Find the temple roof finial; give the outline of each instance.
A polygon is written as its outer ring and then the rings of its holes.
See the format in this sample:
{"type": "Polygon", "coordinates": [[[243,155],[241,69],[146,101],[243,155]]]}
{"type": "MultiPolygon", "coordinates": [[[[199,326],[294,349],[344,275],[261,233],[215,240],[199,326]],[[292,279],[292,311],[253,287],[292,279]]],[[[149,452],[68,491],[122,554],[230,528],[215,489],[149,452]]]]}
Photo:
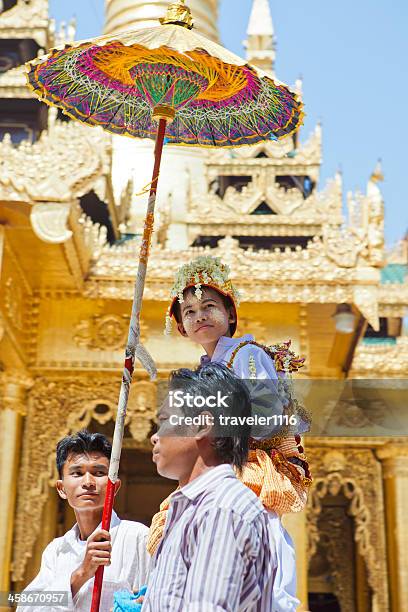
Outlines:
{"type": "Polygon", "coordinates": [[[185,0],[177,0],[171,3],[167,9],[165,17],[160,19],[160,23],[163,25],[170,24],[179,25],[191,29],[193,28],[194,22],[191,11],[185,4],[185,0]]]}
{"type": "Polygon", "coordinates": [[[274,31],[272,17],[269,2],[269,0],[253,0],[252,10],[251,13],[247,32],[248,36],[255,35],[263,35],[274,36],[274,31]]]}
{"type": "Polygon", "coordinates": [[[294,89],[297,94],[301,97],[302,97],[303,93],[303,78],[301,74],[296,80],[294,89]]]}
{"type": "MultiPolygon", "coordinates": [[[[116,34],[121,32],[146,28],[157,27],[160,19],[166,19],[165,15],[170,3],[175,3],[176,0],[98,0],[105,3],[105,11],[104,34],[116,34]]],[[[183,12],[190,8],[194,17],[194,28],[201,34],[214,41],[219,43],[218,18],[218,10],[219,0],[185,0],[185,7],[180,3],[173,8],[182,9],[181,14],[182,21],[184,22],[183,12]]]]}
{"type": "Polygon", "coordinates": [[[382,162],[381,158],[379,158],[373,172],[371,175],[370,180],[375,183],[384,181],[384,176],[382,166],[382,162]]]}
{"type": "Polygon", "coordinates": [[[269,0],[253,0],[252,9],[248,25],[246,47],[248,61],[258,67],[268,72],[273,72],[275,56],[275,41],[274,30],[269,0]]]}

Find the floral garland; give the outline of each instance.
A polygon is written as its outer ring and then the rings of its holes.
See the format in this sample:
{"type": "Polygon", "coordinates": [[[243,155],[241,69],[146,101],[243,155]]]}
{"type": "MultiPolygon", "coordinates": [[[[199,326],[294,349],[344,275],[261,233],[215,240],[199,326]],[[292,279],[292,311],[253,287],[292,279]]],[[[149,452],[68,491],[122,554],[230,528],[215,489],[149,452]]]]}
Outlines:
{"type": "Polygon", "coordinates": [[[302,367],[304,366],[305,358],[296,356],[294,352],[290,350],[291,342],[290,340],[286,342],[269,346],[260,344],[254,341],[244,341],[237,345],[233,351],[227,365],[228,369],[232,369],[236,355],[241,348],[249,344],[259,347],[267,353],[274,362],[277,372],[281,372],[288,374],[298,371],[302,367]]]}

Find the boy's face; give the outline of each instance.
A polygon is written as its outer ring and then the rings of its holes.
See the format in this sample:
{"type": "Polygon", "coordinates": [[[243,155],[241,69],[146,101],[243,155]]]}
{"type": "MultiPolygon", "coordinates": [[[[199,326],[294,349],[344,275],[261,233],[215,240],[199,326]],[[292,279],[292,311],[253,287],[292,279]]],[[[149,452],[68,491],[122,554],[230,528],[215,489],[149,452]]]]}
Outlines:
{"type": "Polygon", "coordinates": [[[232,310],[225,307],[222,296],[215,290],[209,287],[203,287],[202,292],[202,296],[199,301],[193,291],[186,291],[184,301],[180,306],[181,319],[181,323],[178,323],[178,329],[182,335],[204,346],[217,341],[221,336],[230,336],[230,324],[235,322],[235,315],[232,310]]]}
{"type": "MultiPolygon", "coordinates": [[[[76,511],[102,509],[104,504],[105,494],[108,480],[109,460],[105,455],[95,451],[88,454],[69,454],[63,468],[62,479],[57,481],[56,485],[58,493],[62,499],[66,499],[71,507],[76,511]]],[[[119,490],[120,482],[118,479],[117,483],[116,492],[119,490]]]]}
{"type": "Polygon", "coordinates": [[[158,432],[151,436],[151,442],[153,446],[152,455],[152,460],[156,464],[157,472],[164,477],[181,482],[190,474],[192,468],[195,463],[198,456],[198,452],[196,439],[191,431],[189,437],[181,437],[180,432],[180,427],[170,425],[169,421],[170,415],[176,412],[169,407],[169,399],[167,398],[163,403],[158,412],[158,432]]]}

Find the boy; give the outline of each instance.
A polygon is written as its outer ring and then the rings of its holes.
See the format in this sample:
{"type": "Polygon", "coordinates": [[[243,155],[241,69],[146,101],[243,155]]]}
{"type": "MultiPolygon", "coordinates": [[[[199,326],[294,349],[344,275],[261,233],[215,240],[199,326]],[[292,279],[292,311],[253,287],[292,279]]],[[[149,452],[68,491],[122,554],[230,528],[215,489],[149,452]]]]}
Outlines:
{"type": "MultiPolygon", "coordinates": [[[[77,522],[64,536],[54,539],[43,552],[40,572],[24,592],[46,592],[55,591],[67,593],[67,600],[63,606],[18,606],[18,612],[65,612],[76,610],[83,612],[90,610],[94,578],[97,568],[105,566],[100,612],[108,612],[113,606],[113,592],[118,589],[131,589],[140,587],[146,581],[150,560],[146,548],[147,527],[137,522],[123,521],[113,511],[110,532],[100,529],[112,446],[104,435],[83,430],[58,442],[56,460],[59,478],[56,484],[58,495],[69,503],[74,510],[77,522]]],[[[115,495],[121,487],[118,479],[115,495]]]]}
{"type": "Polygon", "coordinates": [[[169,610],[176,612],[212,611],[223,612],[294,612],[299,602],[295,597],[295,566],[292,551],[286,540],[278,516],[266,512],[254,493],[239,481],[234,471],[240,471],[247,459],[250,427],[244,424],[229,437],[218,427],[216,420],[238,414],[246,420],[251,414],[250,398],[246,385],[224,366],[214,363],[198,368],[195,372],[184,369],[172,373],[169,389],[181,391],[184,399],[180,414],[199,424],[187,427],[172,425],[175,412],[169,400],[165,401],[159,412],[159,431],[152,436],[153,458],[159,475],[179,481],[179,489],[172,495],[163,537],[152,562],[152,570],[142,608],[143,612],[155,612],[169,610]],[[198,403],[187,401],[190,397],[212,399],[202,409],[198,403]],[[282,588],[282,573],[291,587],[285,592],[282,588]]]}
{"type": "MultiPolygon", "coordinates": [[[[232,284],[229,275],[229,268],[218,259],[210,256],[201,256],[183,266],[177,273],[171,293],[171,302],[166,317],[166,334],[171,333],[172,317],[176,321],[178,330],[183,336],[202,346],[206,353],[201,359],[201,365],[212,362],[222,363],[231,369],[242,379],[269,379],[277,381],[279,376],[283,376],[300,368],[304,361],[295,357],[289,350],[289,343],[277,346],[273,353],[256,344],[251,335],[233,339],[237,326],[237,306],[239,302],[239,294],[232,284]]],[[[254,491],[266,509],[281,514],[300,511],[305,507],[308,487],[311,481],[308,465],[298,435],[285,436],[280,435],[261,440],[251,439],[248,461],[241,475],[241,481],[254,491]]],[[[169,497],[160,505],[160,512],[154,516],[150,530],[148,548],[151,555],[157,549],[166,520],[169,497]]],[[[295,402],[295,407],[299,412],[300,421],[308,420],[295,402]]]]}

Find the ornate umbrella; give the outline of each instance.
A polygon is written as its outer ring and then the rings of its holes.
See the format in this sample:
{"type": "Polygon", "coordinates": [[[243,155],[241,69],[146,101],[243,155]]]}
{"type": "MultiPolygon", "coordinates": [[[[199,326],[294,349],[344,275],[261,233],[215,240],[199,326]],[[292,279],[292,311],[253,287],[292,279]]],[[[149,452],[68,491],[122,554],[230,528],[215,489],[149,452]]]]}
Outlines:
{"type": "MultiPolygon", "coordinates": [[[[59,107],[71,117],[91,126],[101,126],[109,132],[134,137],[156,139],[154,166],[142,241],[115,429],[107,492],[102,523],[104,530],[109,528],[120,457],[127,403],[136,355],[153,377],[155,373],[154,362],[139,342],[140,330],[139,319],[154,219],[154,211],[164,138],[170,143],[210,147],[249,145],[267,139],[277,140],[297,130],[302,120],[302,102],[288,88],[219,45],[193,32],[193,19],[183,0],[178,0],[170,5],[160,26],[77,42],[57,48],[27,64],[27,79],[30,87],[42,101],[59,107]]],[[[98,611],[103,575],[103,567],[96,573],[92,612],[98,611]]]]}

